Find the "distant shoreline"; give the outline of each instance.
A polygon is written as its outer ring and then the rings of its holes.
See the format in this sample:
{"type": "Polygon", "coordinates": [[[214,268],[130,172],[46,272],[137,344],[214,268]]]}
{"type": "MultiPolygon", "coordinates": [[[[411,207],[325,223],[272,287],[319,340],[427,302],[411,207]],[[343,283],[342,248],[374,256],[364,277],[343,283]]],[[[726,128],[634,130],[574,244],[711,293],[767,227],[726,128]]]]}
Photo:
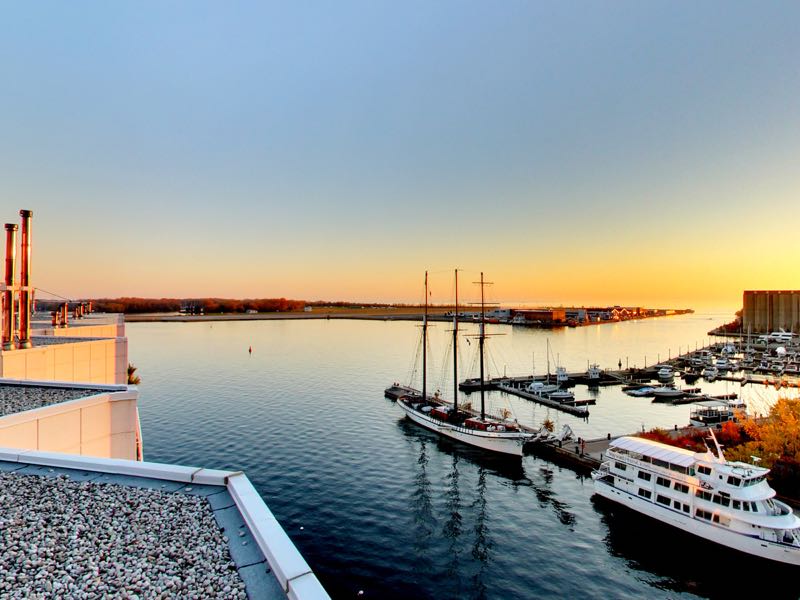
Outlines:
{"type": "MultiPolygon", "coordinates": [[[[147,313],[125,314],[126,323],[149,322],[203,322],[281,320],[310,320],[333,319],[402,321],[409,320],[421,320],[423,308],[406,308],[399,309],[371,308],[357,309],[329,308],[305,312],[231,313],[200,315],[189,315],[173,313],[147,313]]],[[[450,307],[428,308],[429,319],[437,321],[451,320],[450,307]]],[[[629,319],[628,320],[637,320],[672,316],[694,312],[689,310],[679,310],[674,313],[629,319]]],[[[547,324],[528,324],[522,326],[545,327],[567,327],[566,323],[547,324]]],[[[578,326],[600,325],[625,321],[608,320],[585,323],[578,326]]],[[[465,322],[473,322],[471,318],[461,318],[465,322]]]]}

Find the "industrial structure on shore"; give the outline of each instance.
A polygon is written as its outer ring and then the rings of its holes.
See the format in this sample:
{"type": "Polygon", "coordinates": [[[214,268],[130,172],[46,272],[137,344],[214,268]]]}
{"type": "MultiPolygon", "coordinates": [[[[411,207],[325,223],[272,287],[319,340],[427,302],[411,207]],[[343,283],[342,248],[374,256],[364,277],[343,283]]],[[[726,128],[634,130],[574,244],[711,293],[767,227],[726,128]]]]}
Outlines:
{"type": "Polygon", "coordinates": [[[768,333],[782,329],[786,331],[796,333],[800,332],[800,290],[748,290],[743,292],[742,330],[746,333],[759,334],[768,333]]]}

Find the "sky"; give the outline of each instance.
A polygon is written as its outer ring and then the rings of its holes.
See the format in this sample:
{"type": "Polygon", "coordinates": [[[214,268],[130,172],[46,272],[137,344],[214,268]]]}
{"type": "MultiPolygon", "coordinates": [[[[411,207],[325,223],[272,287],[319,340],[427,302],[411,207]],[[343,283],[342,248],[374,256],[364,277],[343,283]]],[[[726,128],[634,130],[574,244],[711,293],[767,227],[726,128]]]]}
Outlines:
{"type": "Polygon", "coordinates": [[[435,301],[449,301],[452,268],[463,268],[467,280],[483,270],[494,283],[493,298],[505,304],[628,304],[677,307],[740,306],[742,290],[800,288],[800,3],[795,2],[379,1],[357,2],[49,2],[3,4],[0,30],[0,219],[14,223],[19,208],[33,209],[33,282],[39,287],[67,297],[277,297],[371,301],[420,301],[424,270],[431,270],[435,301]]]}

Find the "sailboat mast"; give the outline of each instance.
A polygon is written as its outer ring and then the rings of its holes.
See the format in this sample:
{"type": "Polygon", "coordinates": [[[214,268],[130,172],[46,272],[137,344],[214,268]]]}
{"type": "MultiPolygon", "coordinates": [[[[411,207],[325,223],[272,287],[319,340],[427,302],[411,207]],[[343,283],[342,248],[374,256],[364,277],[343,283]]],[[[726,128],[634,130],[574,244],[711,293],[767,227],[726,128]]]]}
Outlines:
{"type": "Polygon", "coordinates": [[[455,304],[454,313],[453,336],[453,378],[454,394],[453,398],[454,408],[454,414],[457,414],[458,408],[458,364],[457,360],[458,344],[458,277],[458,269],[455,269],[455,304]]]}
{"type": "Polygon", "coordinates": [[[546,341],[547,347],[547,382],[549,385],[550,381],[550,354],[549,343],[549,339],[548,337],[546,341]]]}
{"type": "Polygon", "coordinates": [[[422,379],[422,396],[423,402],[427,400],[426,380],[427,336],[428,299],[428,273],[426,270],[425,275],[425,292],[424,309],[422,329],[422,379]]]}
{"type": "Polygon", "coordinates": [[[481,318],[479,336],[480,368],[480,387],[481,409],[481,420],[485,420],[485,401],[484,378],[484,352],[485,330],[485,315],[484,292],[484,276],[482,271],[480,283],[481,289],[481,318]]]}

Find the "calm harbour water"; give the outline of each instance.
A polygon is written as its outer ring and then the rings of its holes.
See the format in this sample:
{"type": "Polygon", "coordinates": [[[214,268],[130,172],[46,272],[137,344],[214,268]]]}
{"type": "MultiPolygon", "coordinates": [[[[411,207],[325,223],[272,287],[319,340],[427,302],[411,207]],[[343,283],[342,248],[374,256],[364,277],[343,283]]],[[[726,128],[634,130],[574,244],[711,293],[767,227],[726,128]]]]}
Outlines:
{"type": "MultiPolygon", "coordinates": [[[[437,437],[403,419],[401,411],[382,395],[385,387],[396,380],[408,383],[420,329],[412,322],[305,320],[196,323],[129,323],[130,358],[141,374],[140,408],[146,460],[244,470],[334,598],[406,598],[738,597],[749,590],[764,592],[765,577],[772,578],[768,594],[798,597],[800,585],[793,575],[703,543],[593,499],[590,478],[531,455],[516,462],[492,457],[437,437]]],[[[585,370],[587,360],[605,367],[651,363],[706,340],[706,332],[732,315],[698,314],[548,332],[499,325],[492,331],[507,334],[491,339],[491,374],[545,372],[547,338],[554,356],[571,371],[585,370]]],[[[648,398],[629,398],[616,387],[601,389],[586,421],[497,393],[488,394],[491,409],[510,408],[518,420],[537,426],[547,417],[587,438],[688,422],[689,406],[653,405],[648,398]]],[[[452,384],[447,347],[450,326],[439,323],[431,330],[430,382],[449,397],[452,384]]],[[[703,391],[743,393],[752,411],[763,413],[774,396],[769,390],[715,382],[703,391]]],[[[465,377],[475,362],[473,345],[461,345],[465,377]]],[[[588,397],[589,390],[578,385],[576,397],[588,397]]]]}

